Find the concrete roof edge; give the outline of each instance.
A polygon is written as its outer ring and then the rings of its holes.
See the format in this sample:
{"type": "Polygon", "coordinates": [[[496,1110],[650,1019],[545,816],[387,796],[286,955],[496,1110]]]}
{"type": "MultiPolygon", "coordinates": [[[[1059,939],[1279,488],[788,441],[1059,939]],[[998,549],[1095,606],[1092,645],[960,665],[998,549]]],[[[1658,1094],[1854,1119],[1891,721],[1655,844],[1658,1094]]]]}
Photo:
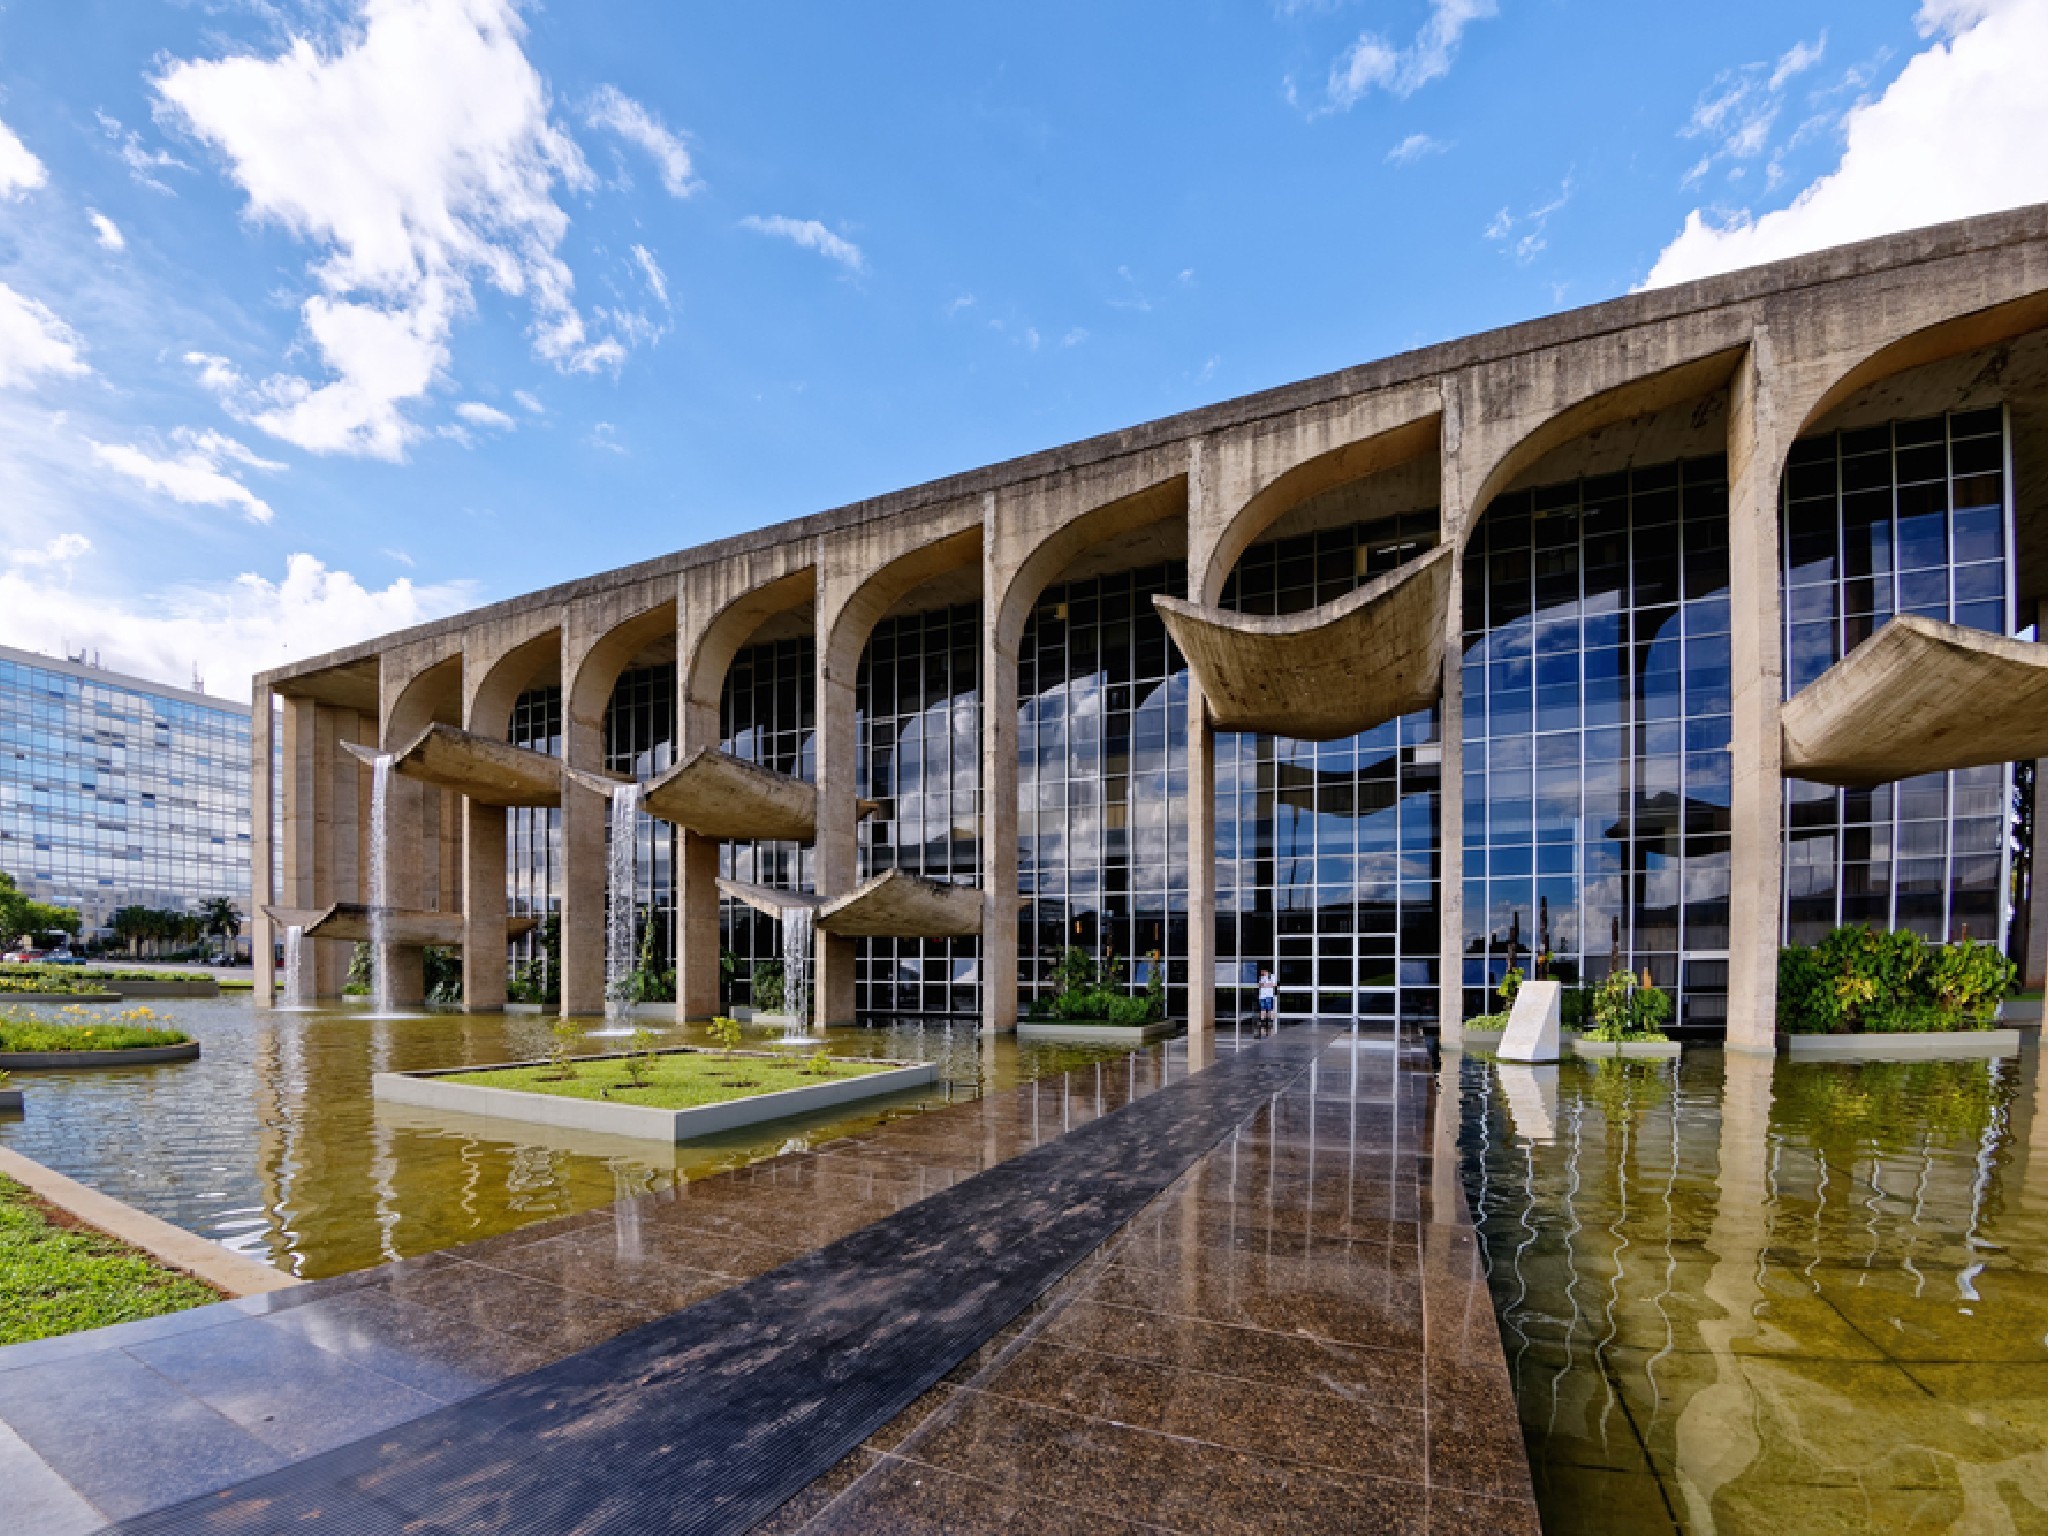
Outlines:
{"type": "Polygon", "coordinates": [[[1593,304],[1478,332],[979,467],[498,601],[256,674],[256,689],[372,657],[542,604],[563,604],[621,586],[678,574],[691,567],[1067,472],[1296,410],[1444,375],[1459,369],[1641,326],[1753,303],[1822,285],[2048,238],[2048,202],[1891,234],[1663,288],[1637,291],[1593,304]]]}

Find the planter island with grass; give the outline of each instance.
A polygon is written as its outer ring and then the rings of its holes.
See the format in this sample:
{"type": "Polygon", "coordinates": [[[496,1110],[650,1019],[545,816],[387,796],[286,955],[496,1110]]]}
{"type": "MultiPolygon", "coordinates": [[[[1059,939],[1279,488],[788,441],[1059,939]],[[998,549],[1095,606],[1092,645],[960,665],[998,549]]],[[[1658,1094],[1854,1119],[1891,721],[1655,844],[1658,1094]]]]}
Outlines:
{"type": "Polygon", "coordinates": [[[822,1053],[767,1052],[679,1047],[452,1070],[375,1074],[372,1094],[381,1101],[519,1123],[544,1125],[675,1143],[748,1125],[799,1115],[928,1085],[938,1079],[937,1063],[838,1059],[822,1053]]]}
{"type": "Polygon", "coordinates": [[[213,998],[220,994],[217,978],[195,973],[171,972],[157,973],[79,966],[39,964],[0,964],[0,1001],[116,1001],[126,998],[213,998]]]}
{"type": "Polygon", "coordinates": [[[199,1043],[147,1007],[136,1007],[110,1017],[93,1015],[83,1008],[66,1007],[58,1019],[44,1018],[16,1008],[0,1008],[0,1070],[57,1069],[160,1065],[195,1060],[201,1055],[199,1043]]]}
{"type": "Polygon", "coordinates": [[[1113,957],[1102,961],[1077,948],[1069,948],[1057,963],[1050,979],[1056,991],[1041,1001],[1029,1019],[1018,1021],[1017,1034],[1021,1041],[1041,1040],[1086,1043],[1125,1043],[1134,1047],[1173,1035],[1180,1026],[1165,1016],[1164,965],[1156,952],[1149,956],[1144,991],[1134,994],[1128,991],[1122,962],[1113,957]]]}

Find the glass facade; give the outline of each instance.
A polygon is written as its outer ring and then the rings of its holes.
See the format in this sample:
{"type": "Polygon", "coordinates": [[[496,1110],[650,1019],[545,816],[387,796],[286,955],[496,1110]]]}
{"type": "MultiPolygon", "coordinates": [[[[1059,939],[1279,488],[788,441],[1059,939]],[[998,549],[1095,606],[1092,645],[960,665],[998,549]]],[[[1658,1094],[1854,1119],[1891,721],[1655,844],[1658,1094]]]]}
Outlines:
{"type": "MultiPolygon", "coordinates": [[[[556,808],[514,807],[507,812],[508,869],[508,913],[512,916],[541,916],[558,907],[561,863],[561,812],[556,808]]],[[[517,698],[511,715],[509,739],[513,744],[559,757],[562,752],[562,694],[559,685],[527,690],[517,698]]],[[[518,944],[523,958],[538,941],[530,936],[518,944]]]]}
{"type": "Polygon", "coordinates": [[[228,897],[245,911],[250,891],[250,736],[248,708],[84,666],[0,648],[0,865],[31,897],[81,910],[88,930],[105,928],[112,911],[129,904],[190,911],[209,898],[228,897]]]}
{"type": "Polygon", "coordinates": [[[1152,604],[1154,593],[1185,594],[1185,566],[1161,565],[1048,588],[1027,619],[1019,651],[1019,765],[1020,987],[1023,1006],[1049,991],[1050,970],[1067,947],[1130,961],[1127,981],[1145,983],[1154,952],[1167,967],[1168,1011],[1183,1014],[1187,983],[1187,672],[1152,604]]]}
{"type": "MultiPolygon", "coordinates": [[[[1684,1026],[1725,1022],[1730,917],[1731,652],[1726,461],[1707,456],[1516,490],[1496,498],[1472,534],[1463,571],[1464,802],[1462,980],[1467,1016],[1488,1011],[1500,973],[1545,947],[1561,980],[1597,982],[1616,959],[1674,992],[1684,1026]]],[[[1019,1001],[1028,1009],[1067,947],[1128,961],[1127,982],[1142,987],[1155,951],[1164,958],[1171,1012],[1184,1015],[1187,996],[1187,673],[1150,599],[1186,590],[1183,565],[1166,563],[1051,586],[1030,612],[1019,651],[1019,1001]]],[[[1276,969],[1286,1017],[1436,1018],[1441,901],[1441,714],[1432,708],[1336,743],[1223,733],[1217,739],[1215,986],[1220,1018],[1250,1012],[1258,968],[1276,969]]],[[[1995,409],[1839,433],[1798,443],[1783,482],[1787,694],[1811,681],[1894,612],[1913,612],[2009,633],[2011,518],[2004,415],[1995,409]]],[[[1786,932],[1807,941],[1844,921],[1895,924],[1930,936],[1998,936],[2009,869],[2010,770],[1978,768],[1858,793],[1786,783],[1786,932]]],[[[857,832],[860,877],[891,868],[972,885],[982,874],[980,604],[887,619],[872,634],[856,682],[858,793],[879,807],[857,832]]],[[[1224,588],[1223,606],[1257,615],[1295,613],[1332,601],[1436,543],[1438,513],[1420,510],[1267,541],[1248,550],[1224,588]]],[[[720,702],[723,746],[780,772],[815,777],[815,646],[808,636],[750,645],[731,665],[720,702]]],[[[855,1006],[864,1017],[974,1015],[981,1009],[978,942],[861,940],[855,1006]]],[[[646,777],[669,766],[674,732],[674,666],[629,670],[616,687],[607,723],[607,766],[646,777]]],[[[517,812],[512,823],[512,910],[540,912],[557,899],[558,813],[517,812]]],[[[722,847],[723,874],[770,888],[814,889],[810,848],[766,842],[722,847]]],[[[781,959],[779,922],[727,900],[722,939],[735,961],[731,1000],[746,1003],[755,962],[781,959]]],[[[672,835],[647,822],[639,867],[665,957],[672,916],[672,835]]],[[[519,700],[512,739],[559,752],[560,690],[537,689],[519,700]]]]}
{"type": "MultiPolygon", "coordinates": [[[[2011,538],[2004,412],[1995,409],[1868,427],[1799,442],[1789,457],[1783,488],[1786,689],[1789,698],[1897,613],[1911,613],[2003,634],[2012,630],[2008,554],[2011,538]]],[[[2007,765],[1926,775],[1871,789],[1847,790],[1788,779],[1785,800],[1785,931],[1791,940],[1810,943],[1841,923],[1905,928],[1937,941],[1969,935],[1996,943],[2003,939],[2012,769],[2007,765]]]]}
{"type": "Polygon", "coordinates": [[[1728,492],[1724,458],[1710,457],[1504,494],[1489,506],[1467,546],[1464,595],[1464,986],[1467,1017],[1489,1011],[1490,991],[1517,950],[1526,971],[1531,952],[1547,945],[1559,979],[1596,981],[1608,973],[1611,954],[1677,994],[1679,1022],[1701,1026],[1725,1020],[1730,877],[1731,683],[1728,582],[1728,492]]]}
{"type": "MultiPolygon", "coordinates": [[[[858,794],[879,806],[859,827],[859,876],[864,879],[893,868],[930,879],[977,885],[980,873],[981,804],[980,711],[981,606],[975,603],[887,620],[876,626],[863,656],[856,685],[858,794]]],[[[856,1008],[862,1016],[980,1014],[979,940],[860,939],[856,967],[856,1008]]]]}
{"type": "MultiPolygon", "coordinates": [[[[1217,1012],[1221,1020],[1255,1012],[1257,971],[1270,963],[1281,989],[1280,1008],[1289,1016],[1433,1019],[1437,1014],[1440,749],[1438,712],[1432,708],[1342,741],[1311,743],[1264,735],[1224,733],[1217,738],[1217,1012]]],[[[1254,614],[1294,613],[1337,599],[1436,544],[1439,518],[1431,509],[1275,541],[1248,549],[1221,594],[1223,607],[1254,614]]]]}

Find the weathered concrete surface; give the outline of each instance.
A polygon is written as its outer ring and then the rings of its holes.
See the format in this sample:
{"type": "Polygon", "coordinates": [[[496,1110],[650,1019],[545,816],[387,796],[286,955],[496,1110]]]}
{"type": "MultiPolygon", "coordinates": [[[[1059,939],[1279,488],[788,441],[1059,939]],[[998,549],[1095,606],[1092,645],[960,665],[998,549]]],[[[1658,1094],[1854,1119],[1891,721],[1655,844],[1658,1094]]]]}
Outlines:
{"type": "Polygon", "coordinates": [[[2048,756],[2048,645],[2012,639],[1912,615],[1896,616],[1794,697],[1783,709],[1784,773],[1812,781],[1849,787],[1865,787],[1926,773],[2048,756]]]}
{"type": "MultiPolygon", "coordinates": [[[[436,721],[392,753],[394,773],[440,788],[454,790],[479,805],[501,807],[552,807],[561,804],[563,771],[560,759],[436,721]]],[[[352,745],[347,749],[362,762],[373,762],[376,754],[366,747],[352,745]]]]}
{"type": "Polygon", "coordinates": [[[810,892],[764,886],[719,876],[715,885],[719,892],[778,920],[784,911],[794,908],[818,909],[824,899],[810,892]]]}
{"type": "Polygon", "coordinates": [[[705,747],[646,783],[642,805],[647,814],[710,839],[742,841],[811,841],[816,831],[817,788],[807,781],[776,772],[714,747],[705,747]]]}
{"type": "Polygon", "coordinates": [[[1526,1063],[1555,1063],[1560,1057],[1561,1006],[1561,984],[1555,981],[1529,980],[1523,982],[1517,991],[1498,1051],[1503,1061],[1526,1063]]]}
{"type": "MultiPolygon", "coordinates": [[[[354,944],[372,942],[371,907],[360,903],[343,902],[315,908],[268,907],[267,915],[279,929],[299,926],[307,938],[354,944]]],[[[419,949],[429,946],[455,949],[464,943],[465,925],[463,914],[414,909],[391,909],[386,915],[387,937],[392,946],[419,949]]],[[[538,924],[534,917],[517,917],[506,920],[506,940],[528,933],[538,924]]]]}
{"type": "Polygon", "coordinates": [[[983,894],[977,887],[929,880],[891,869],[863,883],[853,891],[827,901],[819,910],[817,927],[841,937],[951,938],[977,936],[982,930],[983,894]]]}
{"type": "Polygon", "coordinates": [[[1152,599],[1206,698],[1211,724],[1217,730],[1265,732],[1319,742],[1345,738],[1434,703],[1440,690],[1444,642],[1443,613],[1453,563],[1449,546],[1440,546],[1330,603],[1298,614],[1271,616],[1242,614],[1159,595],[1152,599]]]}

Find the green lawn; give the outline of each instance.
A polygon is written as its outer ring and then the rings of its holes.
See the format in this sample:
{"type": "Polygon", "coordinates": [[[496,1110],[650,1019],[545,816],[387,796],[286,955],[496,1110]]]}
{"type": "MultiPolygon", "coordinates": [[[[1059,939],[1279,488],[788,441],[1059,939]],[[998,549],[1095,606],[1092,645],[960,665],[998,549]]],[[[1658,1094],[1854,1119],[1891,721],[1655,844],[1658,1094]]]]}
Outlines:
{"type": "Polygon", "coordinates": [[[192,1037],[168,1026],[164,1017],[145,1007],[135,1007],[99,1022],[82,1009],[65,1008],[66,1020],[54,1021],[16,1009],[0,1009],[0,1052],[93,1051],[163,1047],[187,1043],[192,1037]]]}
{"type": "Polygon", "coordinates": [[[623,1059],[570,1062],[573,1075],[565,1079],[551,1064],[447,1074],[440,1081],[671,1109],[688,1108],[888,1071],[895,1064],[845,1060],[797,1053],[773,1058],[749,1054],[730,1056],[709,1052],[661,1053],[646,1065],[645,1086],[635,1086],[623,1059]]]}
{"type": "Polygon", "coordinates": [[[0,1346],[180,1311],[222,1299],[215,1290],[97,1231],[57,1224],[22,1186],[0,1176],[0,1346]]]}

